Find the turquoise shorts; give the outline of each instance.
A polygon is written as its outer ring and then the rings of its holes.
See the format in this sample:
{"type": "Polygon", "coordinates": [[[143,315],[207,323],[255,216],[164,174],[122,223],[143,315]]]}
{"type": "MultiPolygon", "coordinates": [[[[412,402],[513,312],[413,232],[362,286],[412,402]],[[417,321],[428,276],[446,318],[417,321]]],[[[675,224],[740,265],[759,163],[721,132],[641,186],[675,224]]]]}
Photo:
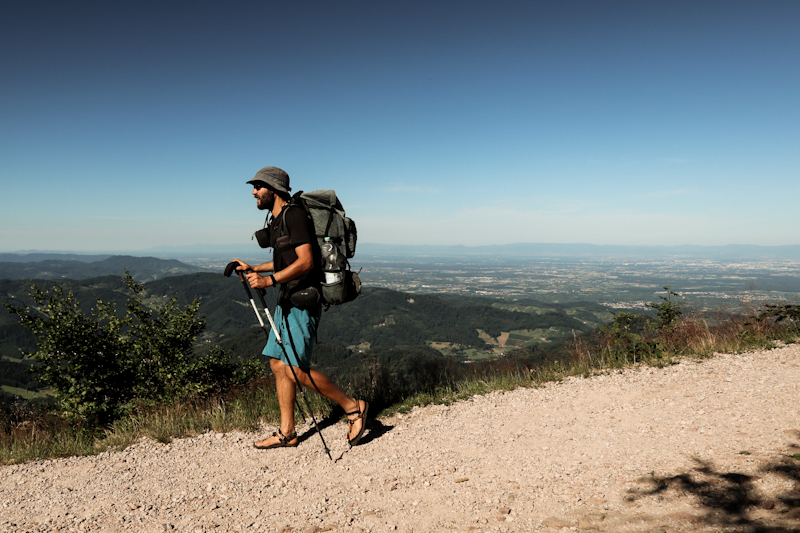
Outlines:
{"type": "Polygon", "coordinates": [[[306,370],[310,369],[312,351],[317,329],[319,323],[321,310],[319,306],[308,309],[301,310],[294,307],[287,307],[277,306],[274,318],[275,324],[280,334],[283,346],[279,345],[276,340],[274,331],[270,331],[268,342],[262,353],[271,358],[282,360],[286,364],[306,370]]]}

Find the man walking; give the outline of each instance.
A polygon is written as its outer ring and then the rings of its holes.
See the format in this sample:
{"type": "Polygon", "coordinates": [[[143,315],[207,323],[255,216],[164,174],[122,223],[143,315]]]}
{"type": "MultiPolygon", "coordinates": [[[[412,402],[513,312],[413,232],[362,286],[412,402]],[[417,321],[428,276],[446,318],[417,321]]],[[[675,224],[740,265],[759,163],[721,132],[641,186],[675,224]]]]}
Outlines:
{"type": "Polygon", "coordinates": [[[292,304],[288,293],[319,284],[322,275],[319,263],[314,256],[313,240],[317,238],[303,208],[290,206],[289,175],[277,167],[264,167],[247,183],[252,185],[258,209],[271,211],[272,216],[268,229],[270,246],[273,250],[273,260],[253,267],[238,259],[238,270],[253,270],[246,275],[251,288],[261,289],[277,285],[282,286],[275,314],[275,324],[282,340],[282,345],[277,342],[274,331],[270,332],[263,354],[270,357],[270,367],[274,374],[281,419],[279,431],[253,445],[260,449],[297,446],[299,442],[295,431],[294,416],[296,397],[295,375],[300,384],[313,389],[341,406],[347,415],[349,423],[346,437],[351,446],[357,444],[365,432],[368,402],[351,398],[326,376],[310,368],[312,350],[321,310],[319,304],[301,308],[292,304]],[[264,277],[258,273],[271,273],[264,277]],[[295,368],[294,374],[289,365],[295,368]]]}

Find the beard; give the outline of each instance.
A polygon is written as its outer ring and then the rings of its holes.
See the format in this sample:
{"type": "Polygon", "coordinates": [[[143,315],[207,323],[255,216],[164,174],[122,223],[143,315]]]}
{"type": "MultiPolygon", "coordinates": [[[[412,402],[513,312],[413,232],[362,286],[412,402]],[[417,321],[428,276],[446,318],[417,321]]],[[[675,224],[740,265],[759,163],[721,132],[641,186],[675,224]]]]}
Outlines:
{"type": "Polygon", "coordinates": [[[257,197],[257,208],[260,210],[272,210],[275,200],[275,193],[268,190],[266,195],[257,197]]]}

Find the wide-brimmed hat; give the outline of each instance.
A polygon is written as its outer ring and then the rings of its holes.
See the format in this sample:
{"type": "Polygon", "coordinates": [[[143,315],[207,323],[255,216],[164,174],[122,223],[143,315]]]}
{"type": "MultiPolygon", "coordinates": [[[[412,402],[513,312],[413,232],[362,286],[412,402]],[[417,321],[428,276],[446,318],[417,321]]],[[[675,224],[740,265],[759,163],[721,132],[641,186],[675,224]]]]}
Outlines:
{"type": "Polygon", "coordinates": [[[253,179],[249,180],[247,183],[252,185],[261,184],[279,192],[289,193],[291,191],[289,176],[286,172],[279,168],[271,166],[267,166],[258,171],[253,179]]]}

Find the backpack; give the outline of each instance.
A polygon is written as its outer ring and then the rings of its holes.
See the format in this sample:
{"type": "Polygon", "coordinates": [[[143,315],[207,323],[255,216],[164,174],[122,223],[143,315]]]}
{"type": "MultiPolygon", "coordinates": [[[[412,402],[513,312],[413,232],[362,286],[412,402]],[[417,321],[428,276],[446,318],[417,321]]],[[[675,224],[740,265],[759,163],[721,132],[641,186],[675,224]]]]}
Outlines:
{"type": "MultiPolygon", "coordinates": [[[[357,233],[354,221],[346,216],[344,208],[333,190],[319,190],[306,193],[299,191],[293,195],[289,204],[301,207],[310,219],[316,238],[316,243],[313,243],[315,261],[321,262],[321,247],[328,236],[338,249],[337,263],[344,275],[342,281],[330,285],[321,281],[320,302],[327,306],[344,304],[353,300],[361,293],[361,283],[357,272],[350,271],[349,259],[355,256],[357,233]]],[[[321,263],[317,266],[321,269],[321,263]]]]}

